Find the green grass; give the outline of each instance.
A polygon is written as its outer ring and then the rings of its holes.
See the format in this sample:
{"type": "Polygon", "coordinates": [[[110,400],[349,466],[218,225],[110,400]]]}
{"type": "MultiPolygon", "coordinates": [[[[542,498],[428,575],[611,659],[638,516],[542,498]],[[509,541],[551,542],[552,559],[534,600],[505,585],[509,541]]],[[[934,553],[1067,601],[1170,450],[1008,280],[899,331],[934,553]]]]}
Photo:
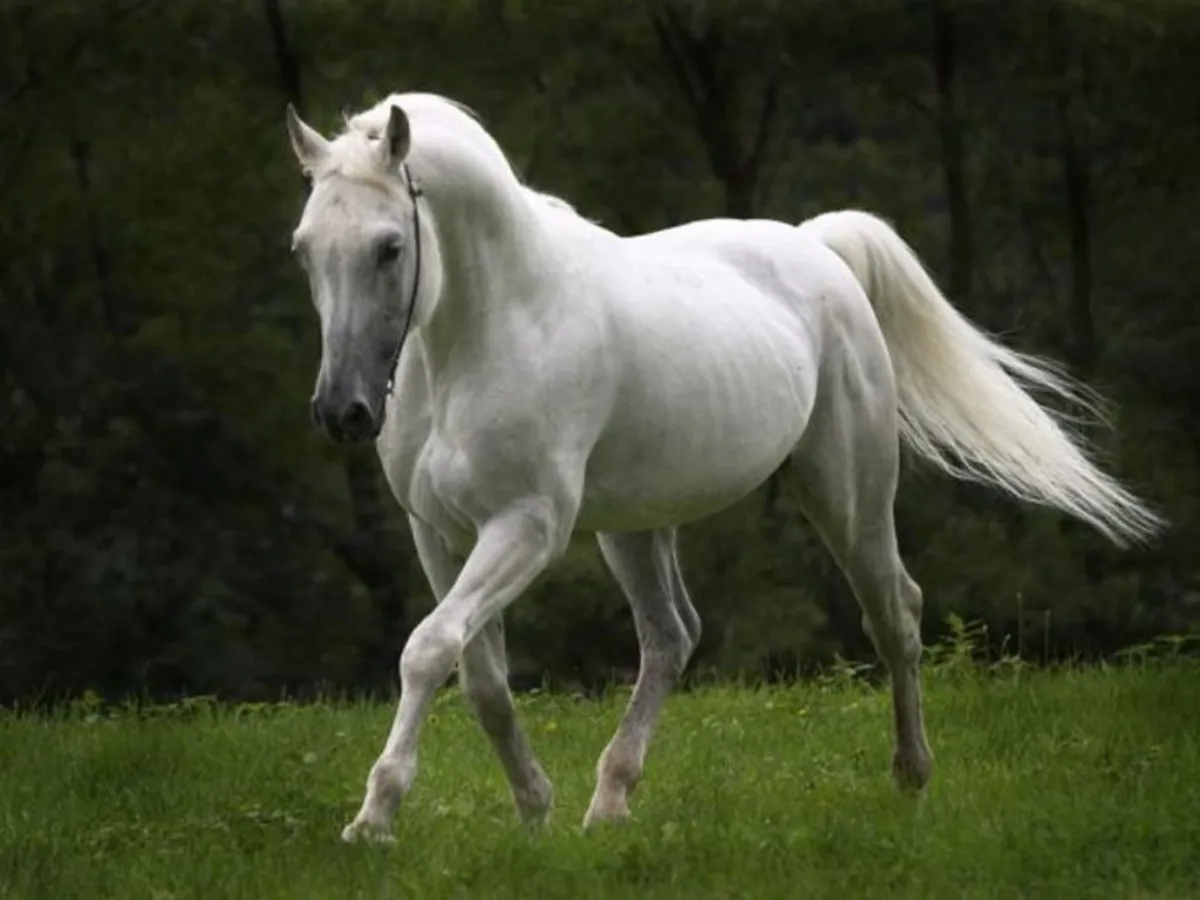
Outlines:
{"type": "Polygon", "coordinates": [[[584,836],[578,826],[591,792],[594,762],[615,723],[624,693],[599,702],[547,696],[521,698],[522,718],[558,790],[554,820],[541,832],[518,826],[491,750],[453,691],[442,696],[423,736],[421,773],[397,821],[395,846],[342,845],[337,834],[359,802],[362,782],[390,722],[391,707],[368,705],[172,709],[157,716],[100,715],[78,707],[51,720],[0,714],[0,897],[56,898],[490,898],[942,898],[1200,898],[1200,664],[1180,660],[1114,669],[1012,673],[994,679],[951,669],[927,674],[928,725],[938,764],[930,794],[918,807],[896,794],[890,781],[890,708],[886,692],[845,680],[773,690],[709,689],[674,696],[663,719],[630,825],[584,836]]]}

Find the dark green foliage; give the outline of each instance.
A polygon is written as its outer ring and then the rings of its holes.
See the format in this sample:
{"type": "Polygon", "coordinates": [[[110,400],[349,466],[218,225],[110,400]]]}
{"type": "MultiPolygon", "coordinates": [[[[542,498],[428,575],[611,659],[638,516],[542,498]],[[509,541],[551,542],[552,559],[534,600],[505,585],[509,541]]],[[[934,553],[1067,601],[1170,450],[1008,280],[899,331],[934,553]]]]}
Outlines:
{"type": "MultiPolygon", "coordinates": [[[[283,103],[297,99],[319,127],[391,90],[439,90],[475,106],[529,180],[624,234],[729,212],[797,220],[829,207],[860,205],[893,219],[973,318],[1025,348],[1061,357],[1114,400],[1115,432],[1095,434],[1104,461],[1166,510],[1174,529],[1150,550],[1120,553],[1079,525],[913,468],[897,503],[905,555],[925,591],[930,637],[952,612],[985,621],[1028,656],[1106,653],[1160,632],[1187,630],[1200,616],[1196,561],[1200,370],[1194,207],[1200,163],[1193,63],[1200,46],[1200,7],[1183,3],[1116,0],[751,3],[454,2],[229,4],[43,0],[0,9],[0,700],[68,692],[214,692],[251,698],[324,687],[388,689],[401,640],[430,602],[400,515],[362,456],[348,460],[311,431],[306,408],[319,353],[305,286],[285,247],[304,189],[284,136],[283,103]]],[[[871,658],[852,596],[797,510],[786,470],[753,497],[684,533],[684,567],[706,624],[697,669],[776,678],[842,656],[871,658]]],[[[515,679],[592,686],[636,668],[636,641],[623,601],[591,545],[583,540],[509,615],[515,679]]]]}

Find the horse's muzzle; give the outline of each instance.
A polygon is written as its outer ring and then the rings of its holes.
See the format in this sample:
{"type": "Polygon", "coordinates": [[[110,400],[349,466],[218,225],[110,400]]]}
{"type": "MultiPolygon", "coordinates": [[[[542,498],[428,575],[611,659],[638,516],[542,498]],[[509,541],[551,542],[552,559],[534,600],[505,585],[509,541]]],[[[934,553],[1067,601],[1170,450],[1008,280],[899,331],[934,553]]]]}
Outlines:
{"type": "Polygon", "coordinates": [[[314,424],[323,429],[334,442],[354,444],[364,443],[378,437],[382,424],[381,416],[374,413],[369,404],[361,400],[352,400],[333,410],[318,398],[313,398],[311,411],[314,424]]]}

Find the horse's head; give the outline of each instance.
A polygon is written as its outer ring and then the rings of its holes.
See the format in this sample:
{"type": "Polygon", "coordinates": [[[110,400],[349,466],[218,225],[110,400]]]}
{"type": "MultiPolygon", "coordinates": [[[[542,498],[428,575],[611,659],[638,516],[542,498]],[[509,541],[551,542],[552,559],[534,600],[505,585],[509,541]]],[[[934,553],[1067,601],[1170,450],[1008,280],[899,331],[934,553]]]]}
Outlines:
{"type": "Polygon", "coordinates": [[[312,189],[293,237],[295,256],[307,274],[322,330],[322,357],[312,402],[313,419],[337,442],[361,442],[377,438],[383,425],[387,395],[403,343],[414,322],[414,308],[429,273],[432,233],[423,229],[420,193],[405,163],[411,144],[410,120],[400,107],[392,106],[386,127],[377,136],[351,132],[329,141],[303,122],[289,105],[287,123],[292,147],[303,169],[312,176],[312,189]]]}

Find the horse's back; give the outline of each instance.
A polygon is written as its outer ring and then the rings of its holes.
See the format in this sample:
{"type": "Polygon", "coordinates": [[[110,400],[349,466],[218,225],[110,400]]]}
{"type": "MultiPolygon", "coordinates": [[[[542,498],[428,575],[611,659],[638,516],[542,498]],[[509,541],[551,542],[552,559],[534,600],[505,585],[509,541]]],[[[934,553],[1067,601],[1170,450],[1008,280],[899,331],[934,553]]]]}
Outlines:
{"type": "Polygon", "coordinates": [[[799,441],[816,398],[828,309],[859,289],[850,272],[834,253],[788,224],[766,220],[717,220],[699,222],[622,240],[622,289],[607,295],[612,321],[612,353],[622,362],[619,398],[589,460],[587,493],[581,516],[581,526],[620,530],[703,516],[727,505],[752,490],[775,469],[799,441]]]}
{"type": "Polygon", "coordinates": [[[690,267],[706,262],[729,266],[740,279],[763,290],[772,300],[785,302],[792,309],[804,315],[812,314],[809,305],[822,298],[846,299],[860,287],[845,262],[812,232],[778,220],[713,218],[688,223],[623,239],[625,245],[637,258],[669,264],[679,260],[690,267]]]}

